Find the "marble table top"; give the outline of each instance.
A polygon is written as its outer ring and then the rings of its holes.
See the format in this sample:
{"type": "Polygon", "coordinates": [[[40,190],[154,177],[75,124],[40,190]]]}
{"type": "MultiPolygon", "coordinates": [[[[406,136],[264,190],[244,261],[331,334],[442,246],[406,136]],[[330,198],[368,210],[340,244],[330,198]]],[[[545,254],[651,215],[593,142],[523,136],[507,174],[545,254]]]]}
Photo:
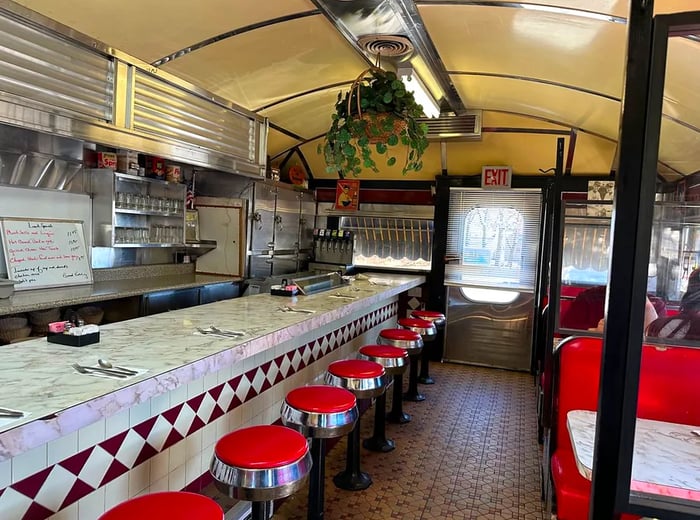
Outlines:
{"type": "Polygon", "coordinates": [[[30,417],[9,423],[0,423],[0,461],[8,458],[130,407],[274,347],[283,342],[317,329],[376,303],[384,301],[423,283],[425,276],[372,274],[370,279],[383,281],[387,285],[372,283],[366,279],[353,282],[352,287],[306,296],[284,297],[261,294],[228,300],[106,325],[100,328],[100,343],[78,348],[49,343],[43,338],[0,347],[0,407],[23,410],[32,413],[30,417]],[[108,358],[114,365],[147,369],[148,373],[125,381],[80,375],[73,370],[71,364],[95,365],[98,358],[108,358]],[[243,331],[246,336],[224,339],[195,333],[195,327],[208,328],[212,323],[222,329],[243,331]],[[279,311],[283,304],[313,310],[313,314],[279,311]],[[356,300],[333,297],[336,292],[355,290],[356,300]]]}
{"type": "MultiPolygon", "coordinates": [[[[631,489],[634,491],[696,501],[700,500],[700,436],[697,432],[700,428],[695,426],[643,419],[637,419],[636,427],[631,489]]],[[[567,415],[567,424],[577,466],[581,474],[588,479],[592,479],[592,471],[596,418],[596,412],[584,410],[572,410],[567,415]]]]}

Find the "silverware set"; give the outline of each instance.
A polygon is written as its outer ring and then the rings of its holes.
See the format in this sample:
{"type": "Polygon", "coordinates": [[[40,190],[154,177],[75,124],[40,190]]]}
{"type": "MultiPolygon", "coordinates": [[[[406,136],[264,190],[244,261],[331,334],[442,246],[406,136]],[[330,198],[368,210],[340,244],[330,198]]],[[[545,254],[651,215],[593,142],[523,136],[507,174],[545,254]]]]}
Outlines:
{"type": "Polygon", "coordinates": [[[296,308],[286,305],[287,306],[282,306],[277,309],[283,312],[295,312],[297,313],[312,314],[316,312],[312,310],[296,308]]]}
{"type": "Polygon", "coordinates": [[[206,329],[200,327],[196,327],[196,329],[200,334],[207,335],[211,335],[229,337],[240,337],[245,335],[244,332],[228,330],[220,329],[214,326],[215,325],[211,325],[206,329]]]}
{"type": "Polygon", "coordinates": [[[336,293],[332,295],[329,296],[336,298],[337,298],[349,299],[354,300],[359,298],[356,296],[345,294],[340,293],[336,293]]]}
{"type": "Polygon", "coordinates": [[[0,418],[20,418],[24,417],[24,413],[20,411],[3,408],[0,408],[0,418]]]}
{"type": "Polygon", "coordinates": [[[99,373],[119,378],[128,378],[126,377],[137,375],[137,371],[125,368],[119,367],[106,368],[100,367],[84,366],[77,363],[70,365],[78,372],[82,374],[99,373]]]}

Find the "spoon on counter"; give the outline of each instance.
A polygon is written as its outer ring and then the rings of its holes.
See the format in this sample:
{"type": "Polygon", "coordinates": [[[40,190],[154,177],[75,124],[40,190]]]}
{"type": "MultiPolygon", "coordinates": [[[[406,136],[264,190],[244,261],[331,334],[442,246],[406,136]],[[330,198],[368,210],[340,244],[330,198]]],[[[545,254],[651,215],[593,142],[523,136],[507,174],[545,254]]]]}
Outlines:
{"type": "Polygon", "coordinates": [[[115,369],[123,372],[129,375],[137,375],[138,373],[137,371],[123,367],[118,366],[114,366],[112,363],[107,360],[100,358],[97,363],[102,367],[108,369],[115,369]]]}

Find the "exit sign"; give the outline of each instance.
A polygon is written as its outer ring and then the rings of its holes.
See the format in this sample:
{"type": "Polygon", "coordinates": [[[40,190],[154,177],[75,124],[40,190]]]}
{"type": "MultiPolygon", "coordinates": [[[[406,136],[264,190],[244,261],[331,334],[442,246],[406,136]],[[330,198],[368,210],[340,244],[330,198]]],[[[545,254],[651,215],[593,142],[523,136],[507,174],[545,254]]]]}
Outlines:
{"type": "Polygon", "coordinates": [[[487,189],[506,189],[511,188],[512,168],[505,166],[482,166],[482,178],[481,187],[487,189]]]}

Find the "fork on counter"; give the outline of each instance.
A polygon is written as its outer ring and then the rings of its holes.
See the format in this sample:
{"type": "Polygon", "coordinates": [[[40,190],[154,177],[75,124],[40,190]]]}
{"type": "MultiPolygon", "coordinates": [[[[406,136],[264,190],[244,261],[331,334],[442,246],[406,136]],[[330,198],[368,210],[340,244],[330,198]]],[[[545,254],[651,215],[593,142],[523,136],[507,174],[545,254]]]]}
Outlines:
{"type": "Polygon", "coordinates": [[[73,363],[71,366],[78,372],[82,374],[89,374],[93,372],[100,373],[114,377],[125,378],[129,376],[129,374],[122,372],[118,370],[87,366],[83,366],[76,363],[73,363]]]}
{"type": "Polygon", "coordinates": [[[4,408],[0,408],[0,418],[20,418],[24,417],[25,413],[21,412],[22,411],[8,409],[4,408]]]}
{"type": "Polygon", "coordinates": [[[283,312],[292,312],[310,314],[314,313],[315,311],[304,309],[300,309],[294,308],[290,306],[282,306],[278,309],[283,312]]]}
{"type": "Polygon", "coordinates": [[[236,331],[221,330],[211,325],[208,329],[204,329],[200,327],[195,327],[197,331],[201,334],[206,335],[210,335],[222,337],[238,337],[246,335],[242,332],[236,331]]]}

